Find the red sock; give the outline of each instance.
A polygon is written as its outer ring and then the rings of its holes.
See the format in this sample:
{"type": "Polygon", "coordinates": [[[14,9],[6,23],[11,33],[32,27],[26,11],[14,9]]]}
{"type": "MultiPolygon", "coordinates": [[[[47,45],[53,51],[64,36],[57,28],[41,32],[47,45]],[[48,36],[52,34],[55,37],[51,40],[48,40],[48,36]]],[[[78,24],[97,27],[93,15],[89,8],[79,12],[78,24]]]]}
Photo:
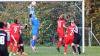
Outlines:
{"type": "Polygon", "coordinates": [[[58,41],[58,48],[60,48],[61,43],[62,42],[58,41]]]}
{"type": "Polygon", "coordinates": [[[65,44],[64,48],[64,52],[67,52],[68,45],[65,44]]]}
{"type": "Polygon", "coordinates": [[[10,43],[9,48],[10,46],[10,52],[12,52],[13,48],[13,44],[10,43]]]}
{"type": "Polygon", "coordinates": [[[18,52],[17,51],[18,45],[15,45],[14,48],[14,53],[18,52]]]}

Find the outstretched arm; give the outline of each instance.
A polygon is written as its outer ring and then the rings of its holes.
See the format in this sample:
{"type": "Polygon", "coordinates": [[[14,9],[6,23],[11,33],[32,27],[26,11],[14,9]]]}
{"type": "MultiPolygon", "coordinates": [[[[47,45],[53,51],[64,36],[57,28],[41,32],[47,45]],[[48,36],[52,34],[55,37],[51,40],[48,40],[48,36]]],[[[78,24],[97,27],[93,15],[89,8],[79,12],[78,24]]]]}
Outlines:
{"type": "Polygon", "coordinates": [[[35,9],[34,6],[36,6],[36,2],[34,0],[28,7],[29,10],[29,14],[32,14],[34,17],[35,13],[35,9]]]}
{"type": "Polygon", "coordinates": [[[31,24],[31,19],[34,19],[36,17],[35,14],[35,10],[34,6],[36,6],[36,2],[35,1],[33,2],[28,6],[29,14],[29,23],[31,26],[32,22],[31,24]]]}

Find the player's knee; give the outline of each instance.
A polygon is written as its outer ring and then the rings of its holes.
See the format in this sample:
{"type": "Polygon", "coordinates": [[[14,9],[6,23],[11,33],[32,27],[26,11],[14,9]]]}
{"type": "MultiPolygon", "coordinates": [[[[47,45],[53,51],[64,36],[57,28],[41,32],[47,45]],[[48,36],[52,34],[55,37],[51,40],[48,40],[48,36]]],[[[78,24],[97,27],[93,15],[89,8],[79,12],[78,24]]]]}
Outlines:
{"type": "Polygon", "coordinates": [[[32,36],[32,39],[35,40],[37,39],[37,36],[32,36]]]}
{"type": "Polygon", "coordinates": [[[66,43],[64,46],[68,46],[66,43]]]}
{"type": "Polygon", "coordinates": [[[76,44],[72,43],[71,46],[74,46],[76,44]]]}
{"type": "Polygon", "coordinates": [[[59,38],[59,41],[62,41],[62,38],[59,38]]]}
{"type": "Polygon", "coordinates": [[[11,42],[10,45],[13,45],[11,42]]]}
{"type": "Polygon", "coordinates": [[[20,46],[24,46],[24,44],[20,44],[20,46]]]}
{"type": "Polygon", "coordinates": [[[77,45],[77,47],[80,47],[80,45],[77,45]]]}
{"type": "Polygon", "coordinates": [[[15,42],[14,46],[18,46],[17,42],[16,44],[15,42]]]}

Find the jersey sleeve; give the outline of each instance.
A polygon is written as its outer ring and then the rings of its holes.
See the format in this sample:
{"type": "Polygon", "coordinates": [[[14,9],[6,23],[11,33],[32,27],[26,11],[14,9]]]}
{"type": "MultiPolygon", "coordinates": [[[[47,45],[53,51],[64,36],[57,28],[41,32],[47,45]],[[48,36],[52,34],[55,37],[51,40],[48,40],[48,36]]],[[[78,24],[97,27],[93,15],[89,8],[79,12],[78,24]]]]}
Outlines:
{"type": "Polygon", "coordinates": [[[29,10],[29,14],[33,14],[31,15],[35,16],[35,8],[30,5],[28,8],[29,10]]]}

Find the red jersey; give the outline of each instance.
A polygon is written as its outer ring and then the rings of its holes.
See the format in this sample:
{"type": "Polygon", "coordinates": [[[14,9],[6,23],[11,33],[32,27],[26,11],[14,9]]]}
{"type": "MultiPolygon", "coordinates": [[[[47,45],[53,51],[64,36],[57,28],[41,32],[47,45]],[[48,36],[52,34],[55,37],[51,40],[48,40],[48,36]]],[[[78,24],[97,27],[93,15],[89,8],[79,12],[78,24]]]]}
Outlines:
{"type": "Polygon", "coordinates": [[[65,20],[63,19],[59,19],[57,22],[57,32],[64,32],[64,30],[65,20]]]}
{"type": "Polygon", "coordinates": [[[10,34],[11,34],[15,36],[20,34],[20,25],[18,24],[12,23],[10,27],[10,34]]]}
{"type": "Polygon", "coordinates": [[[72,26],[68,26],[67,30],[66,30],[68,34],[65,34],[64,38],[65,37],[63,41],[64,44],[70,44],[71,45],[74,39],[74,27],[72,26]]]}
{"type": "Polygon", "coordinates": [[[67,30],[68,35],[67,33],[68,37],[74,38],[74,27],[73,26],[69,26],[67,29],[67,30]]]}

